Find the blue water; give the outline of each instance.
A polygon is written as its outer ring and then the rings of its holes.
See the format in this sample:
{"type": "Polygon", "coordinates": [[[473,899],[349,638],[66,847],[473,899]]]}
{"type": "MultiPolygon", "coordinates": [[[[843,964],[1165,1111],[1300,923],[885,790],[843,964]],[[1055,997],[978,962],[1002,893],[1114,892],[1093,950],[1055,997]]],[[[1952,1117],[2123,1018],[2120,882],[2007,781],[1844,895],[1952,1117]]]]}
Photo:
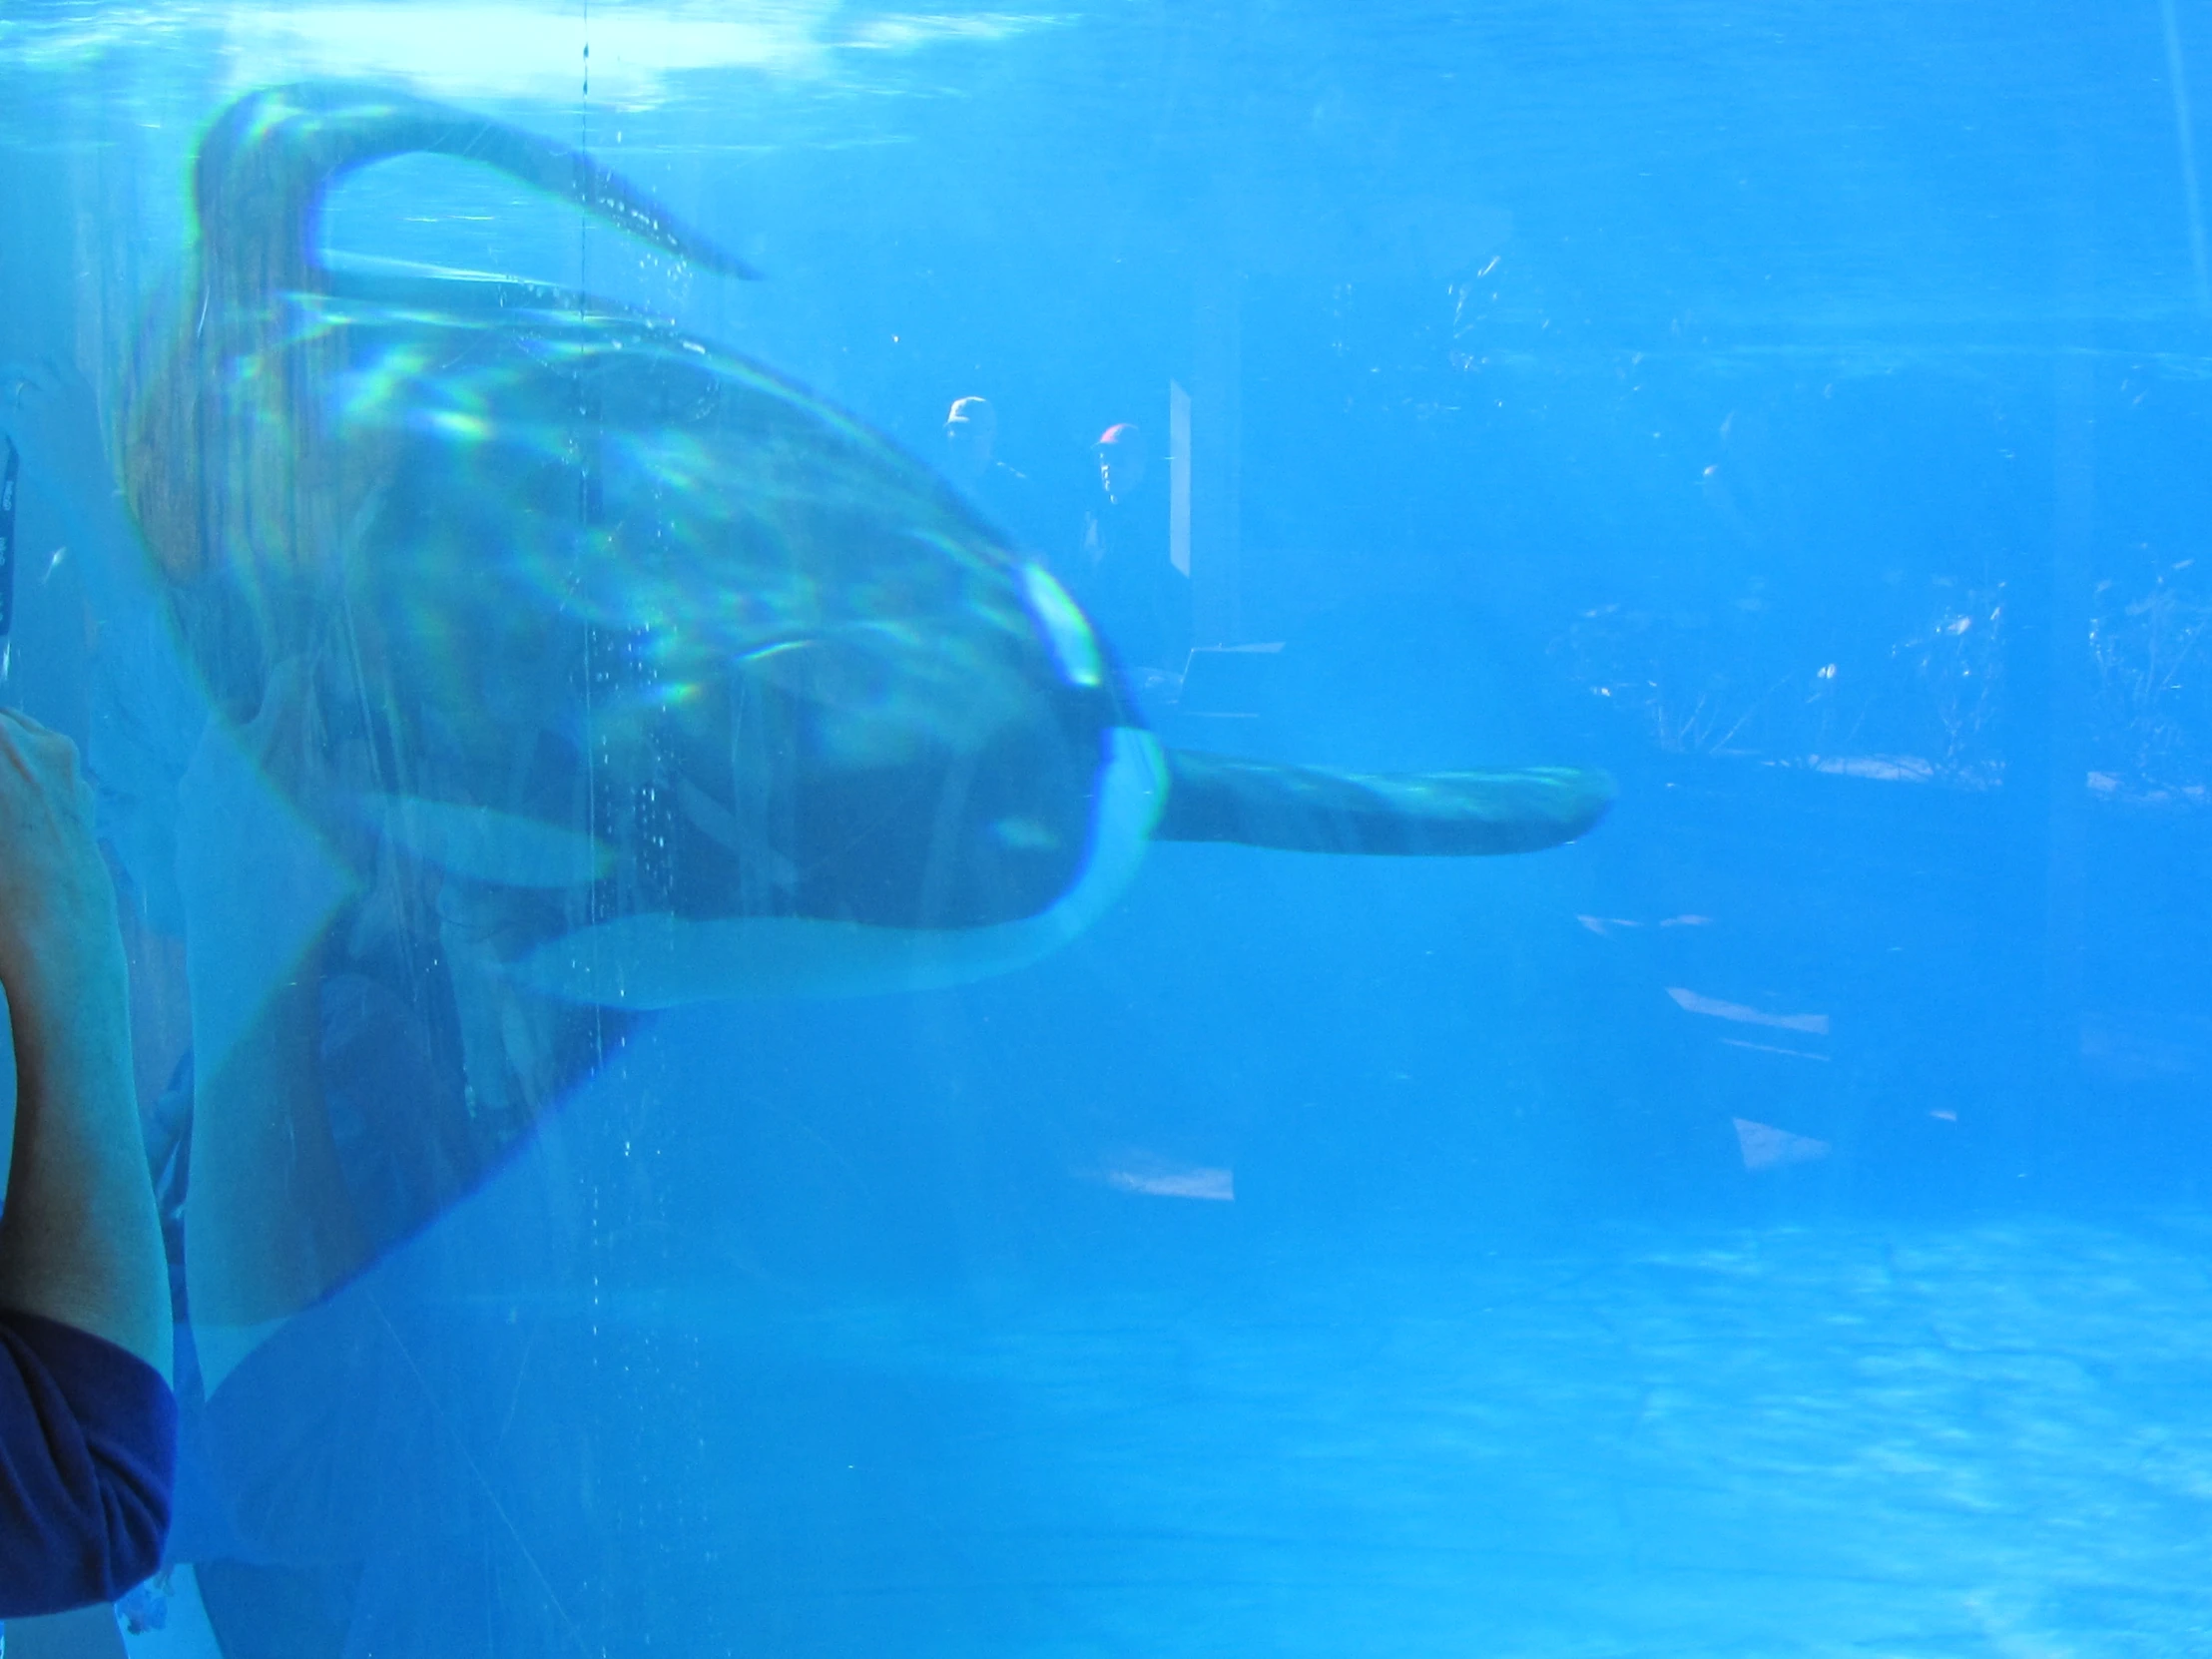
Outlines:
{"type": "MultiPolygon", "coordinates": [[[[1146,693],[1167,743],[1349,769],[1595,765],[1618,781],[1612,816],[1569,847],[1499,859],[1329,858],[1220,845],[1158,845],[1113,910],[1057,955],[969,986],[844,1001],[711,1000],[639,1026],[471,1191],[400,1227],[324,1313],[382,1331],[263,1409],[305,1447],[292,1554],[200,1513],[139,1654],[450,1654],[2174,1655],[2212,1648],[2210,1399],[2212,688],[2212,282],[2198,183],[2212,6],[1600,4],[1133,5],[924,13],[822,6],[14,5],[0,14],[0,359],[71,362],[114,415],[169,311],[195,229],[185,184],[201,134],[240,94],[334,75],[433,97],[591,151],[764,274],[744,284],[670,263],[546,196],[446,159],[398,158],[339,186],[324,231],[331,253],[523,276],[641,306],[752,355],[938,465],[952,398],[989,396],[1033,551],[1065,560],[1098,493],[1092,442],[1117,420],[1145,427],[1165,519],[1172,385],[1189,398],[1193,638],[1283,648],[1214,705],[1146,693]]],[[[36,470],[26,474],[6,697],[87,744],[145,664],[36,470]]],[[[148,1110],[194,1037],[177,921],[126,875],[148,1110]]]]}

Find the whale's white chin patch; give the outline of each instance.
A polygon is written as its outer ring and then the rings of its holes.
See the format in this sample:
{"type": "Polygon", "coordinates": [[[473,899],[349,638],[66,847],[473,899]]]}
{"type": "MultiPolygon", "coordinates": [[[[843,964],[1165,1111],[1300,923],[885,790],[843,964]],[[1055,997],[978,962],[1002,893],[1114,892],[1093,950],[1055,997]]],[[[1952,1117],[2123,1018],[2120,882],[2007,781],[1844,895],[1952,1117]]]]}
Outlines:
{"type": "Polygon", "coordinates": [[[781,996],[828,997],[893,993],[938,988],[977,980],[1033,963],[1072,940],[1105,912],[1133,878],[1165,800],[1166,770],[1156,739],[1140,729],[1111,729],[1093,811],[1089,849],[1080,879],[1051,908],[1022,920],[969,929],[916,930],[791,917],[694,919],[663,912],[637,914],[574,932],[542,946],[507,969],[509,977],[527,989],[572,1001],[652,1010],[711,1000],[781,996]]]}

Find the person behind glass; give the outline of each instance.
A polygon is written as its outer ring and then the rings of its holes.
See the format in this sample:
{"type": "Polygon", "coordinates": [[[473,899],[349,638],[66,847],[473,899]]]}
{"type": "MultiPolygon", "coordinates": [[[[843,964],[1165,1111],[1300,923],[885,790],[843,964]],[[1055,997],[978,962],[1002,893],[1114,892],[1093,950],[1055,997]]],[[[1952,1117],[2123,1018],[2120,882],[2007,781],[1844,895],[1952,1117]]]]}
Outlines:
{"type": "Polygon", "coordinates": [[[998,421],[994,406],[982,396],[970,395],[957,398],[950,406],[944,428],[946,473],[993,526],[1008,536],[1017,548],[1029,551],[1034,539],[1034,491],[1028,477],[997,456],[998,421]]]}
{"type": "Polygon", "coordinates": [[[169,1280],[134,1098],[125,963],[113,884],[93,832],[93,802],[73,744],[12,710],[0,710],[0,970],[16,1058],[16,1112],[5,1208],[0,1214],[0,1616],[30,1616],[113,1599],[157,1570],[168,1526],[175,1461],[176,1405],[169,1382],[172,1342],[169,1280]]]}
{"type": "Polygon", "coordinates": [[[1139,427],[1127,422],[1110,425],[1095,444],[1101,492],[1085,516],[1081,545],[1069,585],[1093,621],[1098,624],[1125,669],[1142,678],[1145,673],[1181,674],[1189,655],[1192,625],[1189,581],[1169,558],[1165,507],[1158,491],[1147,488],[1149,470],[1139,427]]]}

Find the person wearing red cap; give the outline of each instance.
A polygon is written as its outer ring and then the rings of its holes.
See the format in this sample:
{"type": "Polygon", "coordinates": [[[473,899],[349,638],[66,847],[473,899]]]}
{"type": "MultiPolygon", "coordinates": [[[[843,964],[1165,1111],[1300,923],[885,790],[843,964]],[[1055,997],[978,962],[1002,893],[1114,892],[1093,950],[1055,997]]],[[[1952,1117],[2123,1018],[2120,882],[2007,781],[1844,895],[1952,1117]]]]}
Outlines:
{"type": "Polygon", "coordinates": [[[1082,541],[1071,587],[1126,669],[1141,680],[1146,673],[1181,674],[1188,657],[1191,631],[1191,605],[1188,579],[1169,559],[1165,504],[1158,491],[1146,488],[1150,470],[1141,429],[1132,422],[1109,425],[1094,446],[1099,466],[1100,494],[1085,515],[1082,541]]]}

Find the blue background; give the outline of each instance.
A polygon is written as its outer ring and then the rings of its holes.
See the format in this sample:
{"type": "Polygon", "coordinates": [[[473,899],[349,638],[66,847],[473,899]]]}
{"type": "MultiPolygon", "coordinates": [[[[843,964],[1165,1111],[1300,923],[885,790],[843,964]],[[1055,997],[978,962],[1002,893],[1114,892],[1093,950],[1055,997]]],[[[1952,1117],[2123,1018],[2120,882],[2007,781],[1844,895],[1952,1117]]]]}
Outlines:
{"type": "MultiPolygon", "coordinates": [[[[994,400],[1003,455],[1039,486],[1041,538],[1077,536],[1098,429],[1130,419],[1163,436],[1169,378],[1221,398],[1225,315],[1235,316],[1237,598],[1216,636],[1286,646],[1258,719],[1166,721],[1171,741],[1347,766],[1604,765],[1622,800],[1586,842],[1526,859],[1351,862],[1219,847],[1160,847],[1119,909],[1058,958],[968,990],[893,1001],[693,1009],[655,1025],[501,1179],[385,1269],[497,1506],[505,1617],[553,1619],[587,1652],[2175,1654],[2206,1639],[2208,1507],[2207,947],[2212,301],[2175,65],[2212,36],[2202,5],[1250,4],[907,19],[844,9],[773,14],[805,51],[765,68],[594,56],[604,95],[472,69],[434,8],[391,7],[378,63],[204,12],[22,4],[0,23],[0,354],[64,353],[112,387],[142,310],[189,234],[178,188],[193,137],[232,92],[304,73],[376,71],[593,148],[764,269],[746,288],[671,273],[570,213],[447,163],[395,162],[348,185],[330,218],[333,247],[574,280],[672,309],[930,454],[953,396],[994,400]],[[1232,1169],[1233,1204],[1157,1195],[1114,1176],[1232,1169]]],[[[66,569],[25,598],[16,684],[33,712],[80,730],[89,667],[71,629],[66,569]]],[[[545,38],[582,45],[643,8],[543,9],[545,38]]],[[[403,1561],[398,1600],[449,1593],[403,1561]]]]}

